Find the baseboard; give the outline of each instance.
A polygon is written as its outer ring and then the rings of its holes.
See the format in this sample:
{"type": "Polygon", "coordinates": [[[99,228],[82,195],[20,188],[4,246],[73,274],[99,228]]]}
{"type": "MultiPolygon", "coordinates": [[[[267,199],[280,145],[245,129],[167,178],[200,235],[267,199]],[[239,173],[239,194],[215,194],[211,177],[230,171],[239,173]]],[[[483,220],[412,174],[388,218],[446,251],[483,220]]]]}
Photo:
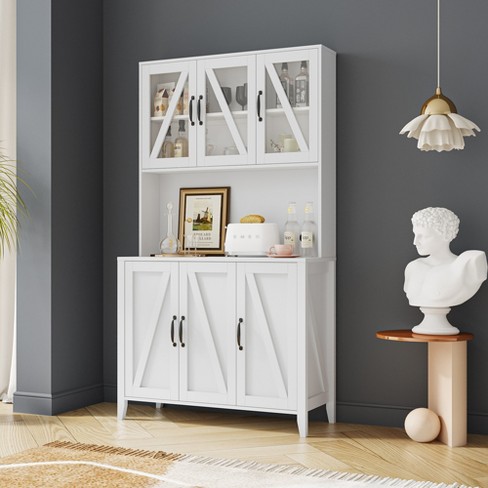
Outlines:
{"type": "Polygon", "coordinates": [[[98,384],[90,386],[56,393],[55,394],[18,391],[14,393],[13,406],[14,413],[24,413],[42,415],[54,415],[102,402],[104,398],[103,389],[103,385],[98,384]]]}
{"type": "Polygon", "coordinates": [[[477,434],[488,434],[488,414],[484,413],[474,412],[468,412],[468,433],[477,434]]]}
{"type": "Polygon", "coordinates": [[[361,403],[341,402],[337,402],[337,422],[346,423],[353,423],[369,425],[377,425],[393,427],[403,427],[405,418],[409,412],[417,407],[403,407],[391,405],[382,405],[361,403]]]}
{"type": "MultiPolygon", "coordinates": [[[[405,419],[409,412],[419,406],[406,407],[391,405],[382,405],[358,403],[341,402],[337,402],[337,421],[344,423],[353,423],[371,425],[378,425],[392,427],[403,427],[405,419]]],[[[468,424],[468,433],[473,434],[488,434],[488,414],[473,412],[468,412],[467,418],[468,424]]]]}
{"type": "Polygon", "coordinates": [[[104,387],[104,400],[105,402],[116,403],[117,401],[117,385],[105,384],[104,387]]]}

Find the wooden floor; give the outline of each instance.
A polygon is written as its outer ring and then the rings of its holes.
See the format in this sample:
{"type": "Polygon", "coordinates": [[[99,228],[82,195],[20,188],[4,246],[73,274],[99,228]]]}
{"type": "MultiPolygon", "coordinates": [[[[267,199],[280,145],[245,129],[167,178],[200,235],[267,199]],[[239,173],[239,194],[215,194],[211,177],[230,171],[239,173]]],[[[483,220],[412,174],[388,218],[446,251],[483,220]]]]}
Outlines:
{"type": "Polygon", "coordinates": [[[458,482],[471,486],[488,487],[488,436],[470,435],[468,445],[464,447],[450,448],[438,442],[419,444],[409,439],[402,429],[346,424],[330,424],[311,421],[309,438],[301,439],[298,435],[294,418],[265,416],[239,412],[225,412],[173,407],[157,409],[150,405],[130,404],[126,421],[116,421],[116,404],[103,403],[53,417],[12,413],[12,405],[0,404],[0,457],[5,456],[55,440],[62,440],[183,453],[220,458],[240,459],[265,463],[297,465],[315,468],[448,483],[458,482]]]}

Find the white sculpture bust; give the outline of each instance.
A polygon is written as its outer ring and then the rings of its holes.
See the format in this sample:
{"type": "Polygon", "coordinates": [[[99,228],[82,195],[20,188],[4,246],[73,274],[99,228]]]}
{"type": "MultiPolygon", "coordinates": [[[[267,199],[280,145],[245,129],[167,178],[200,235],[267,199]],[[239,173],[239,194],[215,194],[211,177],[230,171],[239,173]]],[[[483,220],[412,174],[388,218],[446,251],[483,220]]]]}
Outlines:
{"type": "Polygon", "coordinates": [[[450,243],[457,235],[459,228],[459,218],[448,209],[428,207],[415,213],[412,218],[413,230],[415,236],[414,243],[421,257],[409,263],[405,270],[404,290],[411,306],[418,306],[425,316],[421,323],[412,329],[414,333],[440,335],[451,335],[458,334],[459,330],[450,324],[446,316],[450,312],[450,307],[462,304],[473,296],[478,290],[487,277],[487,262],[485,253],[481,251],[466,251],[458,256],[452,253],[450,249],[450,243]]]}

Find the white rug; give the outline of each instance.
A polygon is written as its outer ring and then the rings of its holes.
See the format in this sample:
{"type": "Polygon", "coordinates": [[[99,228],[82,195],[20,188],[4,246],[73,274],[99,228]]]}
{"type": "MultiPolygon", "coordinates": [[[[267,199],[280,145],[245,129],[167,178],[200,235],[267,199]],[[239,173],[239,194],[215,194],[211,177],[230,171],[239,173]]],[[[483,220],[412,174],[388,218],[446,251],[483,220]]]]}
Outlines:
{"type": "Polygon", "coordinates": [[[386,487],[409,488],[470,488],[463,485],[413,481],[365,475],[274,465],[268,465],[232,460],[219,460],[185,455],[65,442],[55,442],[39,448],[29,450],[7,458],[0,459],[0,487],[44,488],[48,486],[56,488],[73,487],[89,488],[93,487],[142,488],[150,487],[173,488],[311,488],[315,487],[328,488],[386,487]]]}

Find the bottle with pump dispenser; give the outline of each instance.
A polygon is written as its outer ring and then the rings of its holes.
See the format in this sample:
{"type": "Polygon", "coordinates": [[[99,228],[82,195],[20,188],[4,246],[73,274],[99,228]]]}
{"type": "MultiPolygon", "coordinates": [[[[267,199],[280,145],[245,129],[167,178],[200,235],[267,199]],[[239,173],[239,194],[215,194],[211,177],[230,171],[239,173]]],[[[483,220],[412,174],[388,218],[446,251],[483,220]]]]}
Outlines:
{"type": "Polygon", "coordinates": [[[287,220],[284,227],[284,244],[290,244],[293,248],[292,255],[298,255],[300,250],[299,248],[300,226],[297,220],[296,211],[296,202],[289,202],[287,212],[287,220]]]}
{"type": "Polygon", "coordinates": [[[317,250],[317,240],[316,238],[317,228],[316,224],[314,220],[314,216],[313,203],[308,201],[305,206],[305,212],[304,221],[302,225],[300,236],[301,257],[315,257],[318,255],[317,250]]]}

